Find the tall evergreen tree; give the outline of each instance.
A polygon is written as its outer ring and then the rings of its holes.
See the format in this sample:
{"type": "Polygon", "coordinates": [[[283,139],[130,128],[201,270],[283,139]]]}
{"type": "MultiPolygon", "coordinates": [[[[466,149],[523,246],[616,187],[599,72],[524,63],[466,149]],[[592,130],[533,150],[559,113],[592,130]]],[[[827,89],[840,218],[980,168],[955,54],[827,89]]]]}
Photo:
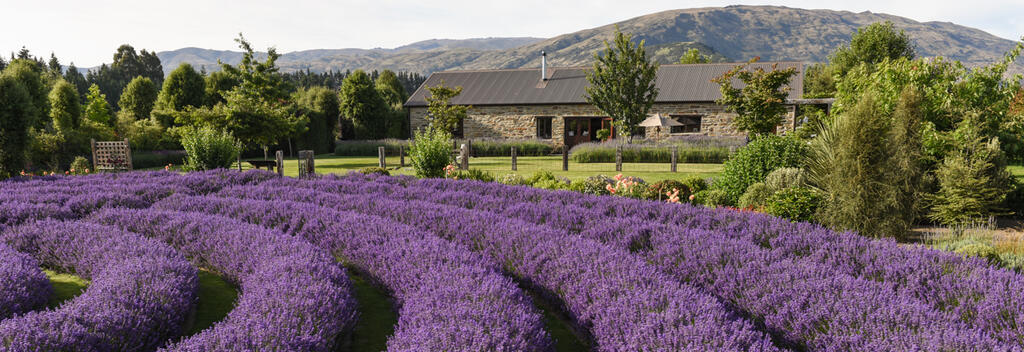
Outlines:
{"type": "Polygon", "coordinates": [[[623,33],[616,27],[613,41],[614,47],[606,40],[604,54],[595,54],[595,62],[592,69],[587,71],[586,75],[589,85],[586,89],[585,97],[587,101],[612,118],[615,125],[619,127],[620,134],[628,138],[628,142],[632,143],[632,132],[641,121],[645,120],[658,94],[658,89],[654,86],[658,65],[647,58],[643,40],[634,46],[631,36],[623,33]]]}
{"type": "Polygon", "coordinates": [[[68,67],[64,75],[64,80],[73,85],[76,89],[79,95],[80,99],[84,100],[85,97],[88,91],[89,84],[86,78],[78,69],[72,62],[68,67]]]}

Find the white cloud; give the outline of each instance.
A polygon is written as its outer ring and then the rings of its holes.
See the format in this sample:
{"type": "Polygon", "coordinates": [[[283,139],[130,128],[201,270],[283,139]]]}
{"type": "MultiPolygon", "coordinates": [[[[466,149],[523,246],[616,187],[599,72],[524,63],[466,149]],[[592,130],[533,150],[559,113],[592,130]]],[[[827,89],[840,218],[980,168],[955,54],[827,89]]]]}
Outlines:
{"type": "MultiPolygon", "coordinates": [[[[160,51],[190,46],[224,50],[235,49],[233,38],[243,31],[258,49],[275,46],[282,52],[317,48],[374,47],[393,47],[424,39],[502,36],[524,36],[547,37],[602,25],[654,12],[679,8],[730,5],[728,1],[702,0],[684,2],[659,0],[649,1],[596,0],[586,1],[530,0],[497,2],[458,0],[412,1],[378,0],[288,0],[212,1],[193,0],[169,1],[117,0],[77,1],[71,0],[35,1],[3,0],[0,4],[4,14],[0,26],[0,54],[27,46],[34,54],[46,56],[53,52],[66,63],[72,61],[82,67],[108,62],[117,46],[127,42],[136,48],[160,51]]],[[[1014,39],[1024,35],[1024,23],[1019,17],[1024,11],[1024,3],[1019,0],[996,0],[963,2],[863,0],[857,2],[826,0],[792,0],[788,1],[748,1],[744,3],[887,13],[924,21],[945,21],[975,27],[1004,38],[1014,39]]]]}

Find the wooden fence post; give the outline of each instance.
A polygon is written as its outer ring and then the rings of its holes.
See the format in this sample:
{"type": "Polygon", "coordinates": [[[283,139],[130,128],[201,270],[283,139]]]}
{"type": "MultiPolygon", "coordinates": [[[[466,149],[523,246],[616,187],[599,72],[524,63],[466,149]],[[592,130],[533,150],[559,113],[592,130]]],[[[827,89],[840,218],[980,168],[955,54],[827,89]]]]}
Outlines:
{"type": "Polygon", "coordinates": [[[467,141],[467,146],[468,150],[467,153],[467,157],[472,155],[474,152],[473,148],[472,147],[472,141],[473,140],[469,139],[467,141]]]}
{"type": "Polygon", "coordinates": [[[563,146],[562,151],[562,170],[564,171],[568,171],[568,154],[569,149],[568,146],[563,146]]]}
{"type": "Polygon", "coordinates": [[[378,149],[378,167],[381,168],[386,168],[385,150],[385,146],[379,146],[378,149]]]}
{"type": "Polygon", "coordinates": [[[512,146],[511,149],[511,159],[512,157],[511,170],[516,172],[517,168],[517,154],[516,147],[512,146]]]}
{"type": "Polygon", "coordinates": [[[128,138],[124,138],[125,148],[125,158],[127,165],[128,171],[133,170],[132,156],[130,144],[128,138]]]}
{"type": "Polygon", "coordinates": [[[404,145],[400,145],[399,148],[400,163],[400,167],[405,167],[404,149],[404,145]]]}
{"type": "Polygon", "coordinates": [[[677,172],[678,147],[679,146],[674,146],[672,147],[671,158],[671,172],[677,172]]]}
{"type": "Polygon", "coordinates": [[[283,177],[283,172],[284,154],[282,150],[278,150],[275,154],[277,166],[277,172],[279,176],[279,177],[283,177]]]}
{"type": "Polygon", "coordinates": [[[98,170],[96,167],[97,162],[96,157],[96,143],[95,139],[90,139],[92,155],[92,159],[91,162],[93,166],[93,170],[98,170]]]}
{"type": "Polygon", "coordinates": [[[622,169],[622,147],[621,145],[616,147],[615,161],[616,163],[616,171],[621,173],[622,169]]]}
{"type": "Polygon", "coordinates": [[[469,166],[468,160],[469,158],[469,150],[468,145],[464,143],[464,144],[461,145],[461,151],[460,155],[461,163],[461,169],[464,170],[468,170],[469,166]]]}

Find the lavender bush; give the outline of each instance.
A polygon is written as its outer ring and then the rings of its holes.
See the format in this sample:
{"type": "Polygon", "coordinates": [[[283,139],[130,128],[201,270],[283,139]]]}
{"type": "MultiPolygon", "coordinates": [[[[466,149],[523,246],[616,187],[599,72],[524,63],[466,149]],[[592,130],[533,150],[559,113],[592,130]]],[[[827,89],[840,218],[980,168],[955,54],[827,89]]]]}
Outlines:
{"type": "Polygon", "coordinates": [[[552,349],[551,340],[543,329],[541,317],[529,300],[511,280],[502,276],[497,267],[463,246],[440,239],[430,234],[374,216],[333,210],[309,204],[278,201],[240,200],[207,196],[175,196],[155,204],[154,208],[219,214],[278,229],[304,238],[320,247],[329,249],[348,263],[366,272],[388,289],[397,300],[399,320],[394,334],[388,341],[388,349],[392,351],[418,350],[525,351],[543,351],[552,349]]]}
{"type": "Polygon", "coordinates": [[[35,309],[45,304],[52,293],[52,288],[46,275],[40,270],[38,261],[26,254],[18,252],[1,242],[0,245],[0,273],[0,320],[35,309]]]}
{"type": "Polygon", "coordinates": [[[180,335],[187,316],[194,306],[198,289],[197,273],[182,256],[166,245],[111,227],[74,221],[44,220],[9,229],[0,236],[0,241],[19,251],[33,255],[43,265],[62,271],[74,273],[93,282],[83,294],[53,310],[32,312],[0,322],[0,348],[13,351],[70,351],[151,350],[180,335]]]}
{"type": "Polygon", "coordinates": [[[91,220],[122,227],[170,244],[190,259],[195,266],[209,268],[240,287],[241,294],[234,308],[227,317],[210,328],[167,347],[171,351],[250,351],[254,350],[311,351],[327,351],[333,346],[338,335],[351,329],[356,318],[355,305],[351,283],[331,256],[300,239],[229,218],[198,213],[169,212],[152,209],[109,208],[94,214],[91,220]]]}

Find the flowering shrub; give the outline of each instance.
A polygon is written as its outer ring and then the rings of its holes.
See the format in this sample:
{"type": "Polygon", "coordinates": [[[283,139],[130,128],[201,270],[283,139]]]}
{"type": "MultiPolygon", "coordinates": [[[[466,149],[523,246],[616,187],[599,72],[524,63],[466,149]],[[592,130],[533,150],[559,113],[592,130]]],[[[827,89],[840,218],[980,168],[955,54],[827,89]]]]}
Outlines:
{"type": "Polygon", "coordinates": [[[152,350],[179,336],[186,319],[196,301],[198,290],[198,274],[182,256],[167,245],[110,227],[87,223],[48,220],[20,226],[4,232],[0,239],[18,250],[31,254],[44,265],[73,273],[92,281],[90,287],[81,295],[53,310],[33,312],[0,322],[0,340],[5,348],[13,351],[110,350],[152,350]]]}
{"type": "Polygon", "coordinates": [[[47,302],[47,298],[52,294],[52,288],[47,277],[39,268],[39,263],[31,256],[18,252],[4,244],[0,243],[0,268],[0,320],[40,307],[47,302]]]}

